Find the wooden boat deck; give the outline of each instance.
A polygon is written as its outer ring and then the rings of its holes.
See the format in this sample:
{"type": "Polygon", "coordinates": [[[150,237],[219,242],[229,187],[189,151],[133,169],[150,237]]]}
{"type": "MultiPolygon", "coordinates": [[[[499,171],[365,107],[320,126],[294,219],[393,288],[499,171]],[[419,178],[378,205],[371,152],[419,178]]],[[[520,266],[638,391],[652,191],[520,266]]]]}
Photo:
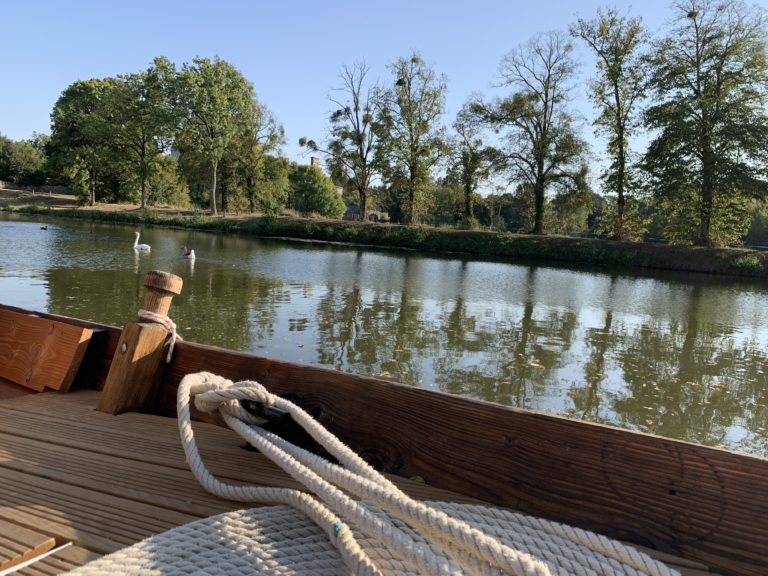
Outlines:
{"type": "MultiPolygon", "coordinates": [[[[58,574],[97,557],[125,547],[151,535],[200,518],[243,507],[248,505],[220,499],[205,492],[192,475],[186,463],[174,419],[137,413],[114,416],[96,411],[99,391],[85,390],[67,394],[50,392],[0,400],[0,559],[13,553],[14,546],[23,546],[19,534],[38,534],[41,540],[53,538],[57,546],[72,541],[72,546],[17,572],[30,575],[58,574]]],[[[212,424],[195,423],[196,437],[203,457],[213,473],[231,482],[275,486],[298,487],[297,483],[260,454],[243,448],[244,443],[234,432],[212,424]]],[[[470,500],[402,478],[398,483],[414,497],[470,500]]]]}
{"type": "MultiPolygon", "coordinates": [[[[201,488],[187,467],[174,418],[135,413],[112,416],[95,410],[100,392],[92,390],[81,390],[65,394],[51,392],[0,398],[0,560],[36,546],[73,544],[16,572],[30,576],[58,574],[136,542],[151,535],[203,517],[247,506],[212,496],[201,488]]],[[[243,448],[243,441],[228,429],[205,423],[195,423],[196,437],[202,456],[214,474],[233,483],[297,487],[295,482],[260,454],[243,448]]],[[[418,498],[472,501],[466,497],[404,478],[394,478],[405,491],[418,498]]],[[[702,576],[711,572],[699,564],[653,553],[682,571],[685,576],[702,576]]]]}

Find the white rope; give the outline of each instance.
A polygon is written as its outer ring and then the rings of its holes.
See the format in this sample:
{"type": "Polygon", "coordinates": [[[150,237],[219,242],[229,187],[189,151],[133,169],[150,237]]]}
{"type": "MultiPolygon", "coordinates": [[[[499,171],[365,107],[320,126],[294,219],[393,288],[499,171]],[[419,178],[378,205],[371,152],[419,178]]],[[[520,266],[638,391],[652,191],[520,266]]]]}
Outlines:
{"type": "Polygon", "coordinates": [[[166,363],[170,363],[175,344],[177,340],[184,340],[176,331],[176,324],[167,316],[155,313],[141,308],[138,312],[138,319],[159,324],[165,327],[171,334],[169,349],[166,359],[166,363]]]}
{"type": "Polygon", "coordinates": [[[448,514],[439,506],[413,500],[378,472],[296,405],[270,393],[255,381],[236,382],[205,372],[185,376],[179,386],[177,398],[178,424],[187,460],[196,478],[208,491],[225,498],[267,504],[287,504],[301,511],[319,525],[338,549],[347,566],[356,574],[382,574],[357,541],[348,523],[365,535],[382,543],[389,552],[419,574],[509,574],[523,576],[595,575],[610,576],[671,576],[678,573],[633,548],[587,531],[499,509],[463,506],[471,514],[448,514]],[[303,484],[323,502],[299,490],[225,484],[211,475],[202,462],[195,443],[191,423],[189,401],[193,396],[198,410],[211,413],[218,411],[230,427],[256,448],[303,484]],[[239,400],[249,400],[283,409],[341,464],[336,465],[254,425],[260,421],[241,408],[239,400]],[[473,527],[473,514],[487,521],[489,517],[505,528],[504,534],[473,527]],[[403,529],[395,517],[407,523],[403,529]]]}

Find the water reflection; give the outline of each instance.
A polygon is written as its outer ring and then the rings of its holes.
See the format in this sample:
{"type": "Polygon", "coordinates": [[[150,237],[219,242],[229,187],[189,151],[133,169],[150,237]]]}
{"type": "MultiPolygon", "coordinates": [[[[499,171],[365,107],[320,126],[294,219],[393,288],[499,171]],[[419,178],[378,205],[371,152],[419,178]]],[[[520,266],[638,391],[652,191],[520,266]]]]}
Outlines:
{"type": "Polygon", "coordinates": [[[170,271],[184,278],[184,290],[174,303],[172,315],[185,339],[297,361],[319,364],[520,407],[551,412],[768,456],[766,357],[768,311],[765,288],[759,283],[695,275],[637,276],[424,257],[409,253],[389,253],[296,242],[262,241],[177,230],[141,229],[142,240],[153,246],[149,255],[132,252],[133,228],[61,221],[43,231],[36,222],[0,215],[0,302],[120,325],[133,318],[143,299],[142,275],[155,268],[170,271]],[[179,257],[184,245],[196,249],[195,262],[179,257]]]}

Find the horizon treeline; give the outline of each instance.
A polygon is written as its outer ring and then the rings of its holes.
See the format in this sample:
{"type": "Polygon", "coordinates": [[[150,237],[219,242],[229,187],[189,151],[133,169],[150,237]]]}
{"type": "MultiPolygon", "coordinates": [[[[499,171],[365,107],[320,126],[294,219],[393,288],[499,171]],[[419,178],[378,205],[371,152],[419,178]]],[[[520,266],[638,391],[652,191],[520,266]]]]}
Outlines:
{"type": "Polygon", "coordinates": [[[640,19],[612,8],[599,9],[592,19],[579,19],[567,29],[536,34],[500,58],[499,74],[505,95],[491,98],[473,94],[453,119],[445,119],[446,79],[416,51],[389,64],[390,80],[374,83],[364,61],[341,66],[325,138],[301,137],[299,145],[324,158],[328,176],[316,167],[295,165],[283,157],[284,129],[271,111],[257,99],[254,87],[232,64],[220,59],[196,58],[178,68],[166,58],[158,56],[147,70],[111,78],[76,81],[61,94],[51,114],[51,136],[36,134],[28,141],[14,142],[0,135],[0,179],[23,184],[62,184],[71,187],[83,203],[130,202],[145,205],[166,204],[225,212],[280,213],[284,208],[331,217],[371,218],[401,223],[561,234],[590,234],[622,241],[663,238],[673,243],[718,246],[768,240],[768,40],[766,11],[738,0],[678,0],[672,3],[670,25],[654,37],[640,19]],[[579,80],[575,46],[584,46],[595,60],[586,91],[594,110],[593,128],[605,147],[591,151],[571,103],[579,80]]]}

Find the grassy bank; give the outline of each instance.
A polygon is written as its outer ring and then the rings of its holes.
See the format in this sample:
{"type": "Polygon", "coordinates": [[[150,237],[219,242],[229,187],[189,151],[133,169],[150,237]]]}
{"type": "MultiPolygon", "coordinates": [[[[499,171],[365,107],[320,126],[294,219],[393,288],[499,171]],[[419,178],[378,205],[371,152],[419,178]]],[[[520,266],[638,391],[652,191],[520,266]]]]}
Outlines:
{"type": "Polygon", "coordinates": [[[282,237],[359,244],[380,247],[416,250],[429,253],[460,253],[483,259],[596,266],[611,268],[640,268],[760,277],[768,277],[768,253],[754,250],[727,248],[708,248],[611,242],[604,240],[430,228],[426,227],[266,216],[256,217],[211,217],[207,215],[166,210],[140,210],[132,206],[114,207],[100,206],[96,209],[44,205],[37,203],[30,205],[7,204],[0,209],[21,214],[51,217],[60,217],[126,224],[187,228],[206,231],[265,237],[282,237]]]}

